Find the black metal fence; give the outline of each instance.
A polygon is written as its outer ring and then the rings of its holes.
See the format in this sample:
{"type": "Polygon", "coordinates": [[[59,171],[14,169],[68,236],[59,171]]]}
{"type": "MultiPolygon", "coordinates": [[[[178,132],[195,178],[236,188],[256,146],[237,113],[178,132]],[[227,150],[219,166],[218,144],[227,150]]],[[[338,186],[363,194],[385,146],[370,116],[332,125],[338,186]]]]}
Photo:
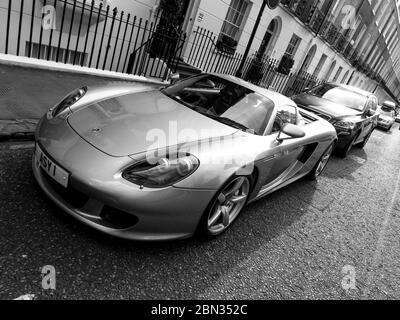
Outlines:
{"type": "MultiPolygon", "coordinates": [[[[306,72],[302,71],[295,73],[282,73],[278,71],[280,61],[267,57],[258,57],[256,51],[247,57],[244,65],[243,74],[243,78],[248,81],[265,88],[271,89],[283,94],[290,96],[302,92],[305,88],[314,86],[324,81],[306,72]],[[254,77],[255,72],[258,76],[254,77]]],[[[235,75],[244,56],[239,53],[231,53],[233,48],[225,48],[218,46],[218,35],[204,28],[198,27],[193,32],[188,44],[188,53],[186,60],[189,64],[206,72],[211,72],[235,75]]]]}
{"type": "Polygon", "coordinates": [[[180,31],[166,26],[160,27],[161,14],[150,21],[113,9],[97,1],[85,0],[8,0],[6,8],[0,8],[5,11],[6,20],[0,22],[1,38],[0,52],[17,55],[105,70],[113,71],[166,79],[169,73],[176,70],[177,62],[181,55],[186,36],[180,31]]]}
{"type": "MultiPolygon", "coordinates": [[[[97,1],[85,0],[3,0],[7,5],[0,8],[0,13],[7,18],[0,21],[0,52],[79,66],[157,78],[165,80],[183,64],[201,71],[235,75],[243,58],[241,53],[235,52],[237,48],[231,47],[234,43],[224,43],[219,35],[198,26],[188,38],[177,24],[170,23],[173,19],[162,12],[149,21],[109,6],[97,1]]],[[[295,73],[282,73],[277,60],[258,56],[255,51],[246,58],[243,73],[245,79],[256,84],[290,96],[298,93],[322,81],[305,72],[295,73]]]]}

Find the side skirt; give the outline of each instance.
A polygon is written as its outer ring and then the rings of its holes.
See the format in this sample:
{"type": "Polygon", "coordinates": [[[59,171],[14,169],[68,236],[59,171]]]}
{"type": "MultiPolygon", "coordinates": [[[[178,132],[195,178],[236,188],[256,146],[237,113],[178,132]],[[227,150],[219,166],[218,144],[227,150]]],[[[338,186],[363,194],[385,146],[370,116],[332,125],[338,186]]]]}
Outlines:
{"type": "Polygon", "coordinates": [[[292,183],[300,179],[308,174],[308,172],[299,174],[298,173],[304,166],[304,164],[298,161],[295,164],[290,167],[279,177],[274,181],[262,188],[256,197],[250,201],[248,202],[251,203],[259,199],[292,183]],[[295,172],[292,177],[288,179],[288,175],[292,173],[295,172]],[[286,181],[284,180],[287,179],[286,181]]]}

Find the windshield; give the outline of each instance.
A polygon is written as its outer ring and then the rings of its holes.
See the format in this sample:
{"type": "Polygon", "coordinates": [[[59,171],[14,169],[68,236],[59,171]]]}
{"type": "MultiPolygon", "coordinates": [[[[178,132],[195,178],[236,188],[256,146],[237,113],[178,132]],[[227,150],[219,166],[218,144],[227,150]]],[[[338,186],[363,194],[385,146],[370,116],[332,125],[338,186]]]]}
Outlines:
{"type": "Polygon", "coordinates": [[[189,78],[162,90],[164,94],[185,106],[212,119],[241,130],[245,130],[259,135],[263,134],[272,114],[274,108],[274,104],[271,100],[240,85],[212,75],[202,75],[189,78]]]}
{"type": "Polygon", "coordinates": [[[308,92],[310,94],[322,98],[329,100],[336,103],[358,111],[363,111],[367,101],[367,97],[363,95],[345,88],[339,87],[332,85],[328,84],[324,84],[313,89],[308,92]]]}
{"type": "Polygon", "coordinates": [[[383,105],[381,108],[382,111],[386,113],[392,113],[390,112],[394,111],[393,107],[390,107],[383,105]]]}

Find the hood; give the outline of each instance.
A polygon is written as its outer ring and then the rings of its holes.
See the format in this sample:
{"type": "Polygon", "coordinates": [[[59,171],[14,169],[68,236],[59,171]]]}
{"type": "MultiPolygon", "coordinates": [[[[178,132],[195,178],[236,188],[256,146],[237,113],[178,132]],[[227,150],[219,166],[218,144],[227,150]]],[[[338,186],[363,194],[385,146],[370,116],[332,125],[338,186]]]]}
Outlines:
{"type": "Polygon", "coordinates": [[[324,114],[336,119],[354,116],[363,114],[361,112],[342,105],[336,103],[326,99],[307,94],[303,94],[292,98],[300,107],[304,108],[313,112],[318,113],[324,114]]]}
{"type": "Polygon", "coordinates": [[[393,120],[393,117],[391,115],[384,113],[380,113],[379,115],[379,119],[388,120],[393,120]]]}
{"type": "Polygon", "coordinates": [[[73,112],[68,118],[69,125],[85,140],[98,149],[112,156],[125,156],[193,141],[231,135],[238,130],[209,118],[194,111],[166,96],[161,91],[151,91],[118,96],[88,105],[73,112]]]}

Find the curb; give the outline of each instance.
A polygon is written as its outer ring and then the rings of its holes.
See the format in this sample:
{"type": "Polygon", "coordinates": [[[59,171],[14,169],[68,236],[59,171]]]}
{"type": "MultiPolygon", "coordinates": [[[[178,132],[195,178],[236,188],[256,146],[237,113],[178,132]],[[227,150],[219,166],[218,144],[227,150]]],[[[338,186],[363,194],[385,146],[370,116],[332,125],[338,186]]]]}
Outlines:
{"type": "Polygon", "coordinates": [[[15,141],[33,141],[37,124],[40,121],[37,119],[17,119],[1,120],[0,118],[0,142],[17,140],[15,141]]]}
{"type": "Polygon", "coordinates": [[[102,70],[86,67],[82,67],[77,65],[63,64],[63,63],[31,58],[0,53],[0,64],[29,68],[61,72],[75,73],[75,74],[96,76],[104,78],[108,78],[129,81],[149,84],[153,84],[162,85],[169,84],[169,81],[160,81],[156,79],[150,78],[143,76],[132,75],[125,73],[121,73],[113,71],[102,70]]]}
{"type": "Polygon", "coordinates": [[[34,132],[16,132],[18,133],[14,133],[6,134],[0,133],[0,144],[1,142],[16,141],[33,141],[35,140],[35,136],[34,132]]]}

